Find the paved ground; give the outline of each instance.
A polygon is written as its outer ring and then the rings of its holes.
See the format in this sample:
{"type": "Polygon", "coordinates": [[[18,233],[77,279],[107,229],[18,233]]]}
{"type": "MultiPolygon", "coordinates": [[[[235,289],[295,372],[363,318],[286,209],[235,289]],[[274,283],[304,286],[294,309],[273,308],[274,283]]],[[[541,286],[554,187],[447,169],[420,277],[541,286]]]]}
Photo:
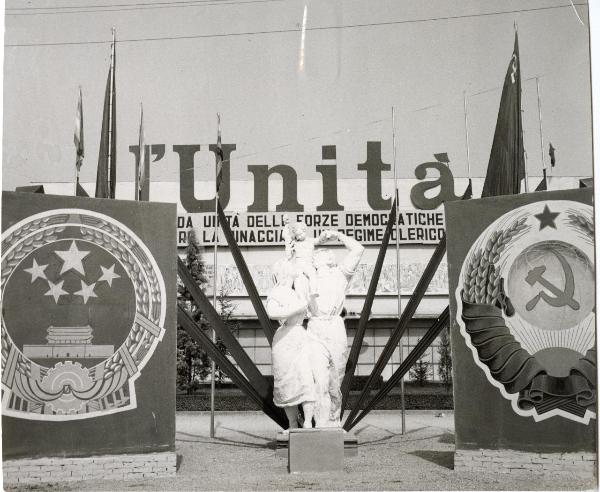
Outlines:
{"type": "Polygon", "coordinates": [[[287,459],[275,455],[274,442],[278,427],[260,412],[223,412],[216,415],[216,439],[209,438],[209,412],[181,412],[177,414],[177,431],[176,442],[179,468],[176,478],[131,482],[97,481],[80,482],[36,488],[38,490],[93,490],[98,491],[145,490],[294,490],[298,489],[329,490],[587,490],[597,489],[595,484],[573,480],[542,480],[523,477],[490,474],[483,476],[453,472],[454,424],[452,412],[426,411],[406,411],[406,435],[401,435],[401,415],[399,411],[377,411],[372,413],[354,428],[359,440],[359,456],[345,459],[344,470],[339,472],[290,475],[287,471],[287,459]]]}

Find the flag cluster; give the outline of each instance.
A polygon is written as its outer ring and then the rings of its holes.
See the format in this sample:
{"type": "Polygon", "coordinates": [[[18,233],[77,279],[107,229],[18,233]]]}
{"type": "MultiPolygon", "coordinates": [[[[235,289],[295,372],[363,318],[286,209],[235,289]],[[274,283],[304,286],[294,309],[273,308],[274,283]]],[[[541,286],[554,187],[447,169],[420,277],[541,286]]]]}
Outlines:
{"type": "Polygon", "coordinates": [[[80,87],[75,121],[74,142],[76,153],[76,164],[77,172],[79,172],[83,162],[84,152],[84,142],[83,121],[82,98],[82,91],[80,87]]]}
{"type": "Polygon", "coordinates": [[[111,55],[111,64],[109,70],[105,92],[103,115],[97,172],[95,198],[115,198],[116,172],[116,105],[115,72],[116,59],[115,48],[115,38],[113,33],[113,39],[111,55]]]}
{"type": "Polygon", "coordinates": [[[217,137],[216,160],[216,190],[218,194],[220,187],[222,179],[223,163],[223,153],[221,139],[221,126],[220,115],[221,114],[217,113],[217,120],[218,126],[217,137]]]}
{"type": "Polygon", "coordinates": [[[136,179],[136,200],[142,200],[142,193],[143,185],[145,177],[145,137],[143,119],[143,106],[141,106],[140,121],[139,133],[138,152],[137,174],[136,179]]]}

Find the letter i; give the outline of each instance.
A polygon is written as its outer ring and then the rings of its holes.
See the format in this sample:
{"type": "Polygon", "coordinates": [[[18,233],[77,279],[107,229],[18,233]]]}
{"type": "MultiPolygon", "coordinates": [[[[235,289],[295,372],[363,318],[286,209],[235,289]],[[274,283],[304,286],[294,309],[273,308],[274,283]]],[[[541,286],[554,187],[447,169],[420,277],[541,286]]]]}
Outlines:
{"type": "Polygon", "coordinates": [[[321,205],[317,206],[316,211],[341,211],[345,208],[337,202],[337,170],[336,145],[324,145],[322,148],[322,160],[323,164],[316,166],[316,171],[322,174],[323,194],[323,201],[321,205]]]}

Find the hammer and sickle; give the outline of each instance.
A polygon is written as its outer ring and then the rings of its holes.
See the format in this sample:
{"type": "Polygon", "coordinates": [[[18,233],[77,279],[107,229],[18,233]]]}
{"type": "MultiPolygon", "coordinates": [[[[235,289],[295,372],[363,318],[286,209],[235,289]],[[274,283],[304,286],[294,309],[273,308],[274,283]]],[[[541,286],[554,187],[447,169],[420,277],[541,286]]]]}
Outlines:
{"type": "Polygon", "coordinates": [[[575,285],[573,272],[571,266],[559,252],[551,251],[556,257],[562,266],[565,277],[565,282],[564,289],[562,290],[542,276],[546,270],[546,266],[538,266],[529,271],[525,280],[532,286],[538,283],[556,297],[552,297],[542,290],[526,304],[527,311],[533,310],[539,301],[543,300],[552,307],[562,307],[567,305],[574,310],[580,310],[580,304],[574,298],[575,285]]]}
{"type": "Polygon", "coordinates": [[[511,83],[515,83],[515,76],[517,69],[516,65],[517,57],[515,53],[513,53],[513,55],[511,59],[512,69],[512,71],[510,75],[511,79],[511,83]]]}

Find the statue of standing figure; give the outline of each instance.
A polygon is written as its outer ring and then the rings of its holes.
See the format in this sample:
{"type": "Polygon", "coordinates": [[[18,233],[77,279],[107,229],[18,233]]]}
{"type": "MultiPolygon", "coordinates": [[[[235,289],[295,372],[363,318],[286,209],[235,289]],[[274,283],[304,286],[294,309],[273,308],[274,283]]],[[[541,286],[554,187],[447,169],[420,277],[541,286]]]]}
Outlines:
{"type": "Polygon", "coordinates": [[[356,240],[336,231],[325,231],[316,239],[308,239],[306,225],[299,222],[290,226],[287,222],[284,234],[286,242],[286,257],[274,266],[277,278],[276,285],[268,296],[266,307],[269,316],[282,322],[273,339],[272,355],[274,382],[274,403],[285,409],[291,428],[297,427],[297,406],[301,404],[305,416],[303,427],[312,427],[313,416],[317,427],[340,427],[341,397],[340,385],[344,375],[347,356],[347,340],[344,322],[340,315],[343,308],[346,290],[365,249],[356,240]],[[320,250],[315,253],[315,247],[331,240],[338,240],[349,250],[339,266],[331,250],[320,250]],[[308,330],[304,329],[301,322],[309,315],[308,330]]]}
{"type": "Polygon", "coordinates": [[[309,306],[310,316],[307,330],[312,342],[312,348],[310,352],[316,394],[315,417],[316,427],[339,427],[342,399],[340,387],[344,376],[348,354],[347,339],[344,321],[341,316],[347,288],[364,252],[364,247],[354,239],[336,231],[327,231],[327,240],[336,239],[346,247],[347,253],[339,265],[332,250],[318,250],[314,256],[315,276],[318,295],[310,299],[309,306]]]}
{"type": "Polygon", "coordinates": [[[275,333],[272,343],[272,371],[274,378],[273,400],[275,405],[284,409],[289,422],[289,428],[298,428],[298,405],[302,406],[305,417],[304,427],[311,427],[316,397],[314,377],[311,365],[310,342],[306,331],[303,326],[303,321],[306,316],[308,304],[306,298],[293,288],[295,282],[299,275],[299,271],[287,262],[277,264],[274,273],[276,284],[267,297],[266,310],[270,318],[279,320],[280,325],[275,333]]]}

